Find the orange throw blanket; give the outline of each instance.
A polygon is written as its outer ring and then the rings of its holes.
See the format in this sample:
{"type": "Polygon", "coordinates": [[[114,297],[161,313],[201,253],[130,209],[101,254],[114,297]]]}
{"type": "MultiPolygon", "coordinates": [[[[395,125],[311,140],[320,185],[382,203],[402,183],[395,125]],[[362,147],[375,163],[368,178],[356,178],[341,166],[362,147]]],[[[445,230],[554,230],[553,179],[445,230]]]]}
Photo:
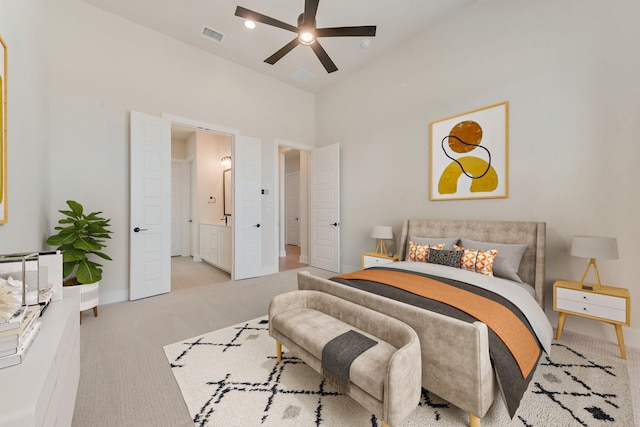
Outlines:
{"type": "Polygon", "coordinates": [[[365,280],[380,283],[401,289],[414,294],[444,303],[457,308],[474,317],[491,328],[507,347],[515,359],[525,379],[536,365],[540,353],[540,349],[536,339],[518,317],[510,310],[499,303],[468,291],[425,277],[403,272],[384,270],[363,270],[338,276],[337,278],[350,280],[365,280]]]}

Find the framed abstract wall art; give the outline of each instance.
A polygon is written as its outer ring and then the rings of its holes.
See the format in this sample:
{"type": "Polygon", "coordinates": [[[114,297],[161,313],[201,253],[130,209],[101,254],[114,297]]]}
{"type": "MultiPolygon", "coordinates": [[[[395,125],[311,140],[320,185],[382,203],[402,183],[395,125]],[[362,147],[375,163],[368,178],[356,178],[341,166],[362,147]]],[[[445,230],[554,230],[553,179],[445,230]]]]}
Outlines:
{"type": "Polygon", "coordinates": [[[447,200],[493,198],[508,198],[508,103],[507,101],[436,121],[430,123],[430,200],[447,200]]]}
{"type": "Polygon", "coordinates": [[[7,47],[2,37],[0,35],[0,224],[7,223],[7,162],[6,158],[7,150],[7,60],[7,47]]]}

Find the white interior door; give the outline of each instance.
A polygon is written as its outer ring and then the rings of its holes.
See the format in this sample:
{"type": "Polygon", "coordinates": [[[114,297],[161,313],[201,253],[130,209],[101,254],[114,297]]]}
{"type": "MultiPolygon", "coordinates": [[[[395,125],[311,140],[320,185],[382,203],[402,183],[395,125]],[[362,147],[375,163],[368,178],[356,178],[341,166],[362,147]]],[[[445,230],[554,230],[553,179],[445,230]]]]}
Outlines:
{"type": "Polygon", "coordinates": [[[179,160],[172,160],[171,163],[171,256],[178,256],[182,255],[183,240],[184,238],[182,225],[184,220],[182,215],[183,211],[182,207],[183,203],[182,196],[183,182],[183,170],[184,162],[179,160]]]}
{"type": "Polygon", "coordinates": [[[171,287],[170,275],[171,233],[170,188],[171,184],[170,133],[170,123],[160,118],[133,111],[131,115],[130,136],[130,291],[129,299],[133,300],[169,292],[171,287]]]}
{"type": "Polygon", "coordinates": [[[232,199],[233,251],[234,255],[233,259],[232,280],[261,276],[262,272],[262,212],[261,187],[262,163],[261,140],[243,136],[236,136],[233,143],[232,166],[233,200],[232,199]]]}
{"type": "Polygon", "coordinates": [[[316,267],[340,273],[340,178],[339,143],[311,150],[310,169],[310,189],[311,193],[310,226],[311,235],[310,242],[310,265],[316,267]]]}
{"type": "Polygon", "coordinates": [[[299,190],[299,172],[287,174],[285,180],[285,221],[286,225],[285,232],[285,244],[299,246],[300,242],[299,235],[299,227],[300,223],[299,218],[299,201],[300,197],[299,190]]]}

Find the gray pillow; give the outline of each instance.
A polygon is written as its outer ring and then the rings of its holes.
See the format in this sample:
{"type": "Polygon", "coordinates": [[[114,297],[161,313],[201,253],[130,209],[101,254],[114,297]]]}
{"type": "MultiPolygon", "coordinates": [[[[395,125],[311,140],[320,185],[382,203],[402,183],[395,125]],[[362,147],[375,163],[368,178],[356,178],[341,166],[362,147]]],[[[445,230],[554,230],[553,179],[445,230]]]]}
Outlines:
{"type": "Polygon", "coordinates": [[[462,238],[459,244],[466,249],[474,249],[478,250],[497,249],[497,254],[494,260],[493,271],[494,276],[505,278],[516,282],[523,283],[522,279],[517,275],[522,257],[528,246],[527,244],[512,244],[485,242],[476,241],[462,238]]]}
{"type": "Polygon", "coordinates": [[[427,262],[437,264],[444,265],[457,268],[460,268],[461,259],[464,252],[465,251],[443,250],[430,249],[429,252],[427,262]]]}
{"type": "Polygon", "coordinates": [[[443,249],[446,250],[454,250],[454,245],[458,243],[459,239],[458,237],[426,237],[410,236],[409,240],[415,243],[431,245],[444,243],[445,245],[443,249]]]}

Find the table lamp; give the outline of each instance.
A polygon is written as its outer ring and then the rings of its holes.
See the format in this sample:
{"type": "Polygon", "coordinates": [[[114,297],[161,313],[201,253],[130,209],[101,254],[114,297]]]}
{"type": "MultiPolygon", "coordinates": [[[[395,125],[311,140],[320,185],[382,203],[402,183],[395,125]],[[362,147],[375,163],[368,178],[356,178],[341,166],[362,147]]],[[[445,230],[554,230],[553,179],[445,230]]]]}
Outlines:
{"type": "Polygon", "coordinates": [[[596,261],[596,259],[618,259],[618,255],[617,242],[615,237],[576,236],[574,236],[572,242],[571,251],[571,255],[578,257],[589,258],[589,262],[580,282],[581,288],[592,290],[592,287],[583,283],[591,266],[593,265],[597,282],[595,289],[597,290],[601,288],[601,283],[596,261]]]}
{"type": "Polygon", "coordinates": [[[371,238],[379,239],[378,240],[375,252],[379,254],[387,255],[387,250],[384,241],[386,239],[393,239],[393,231],[391,226],[373,226],[371,233],[371,238]]]}

